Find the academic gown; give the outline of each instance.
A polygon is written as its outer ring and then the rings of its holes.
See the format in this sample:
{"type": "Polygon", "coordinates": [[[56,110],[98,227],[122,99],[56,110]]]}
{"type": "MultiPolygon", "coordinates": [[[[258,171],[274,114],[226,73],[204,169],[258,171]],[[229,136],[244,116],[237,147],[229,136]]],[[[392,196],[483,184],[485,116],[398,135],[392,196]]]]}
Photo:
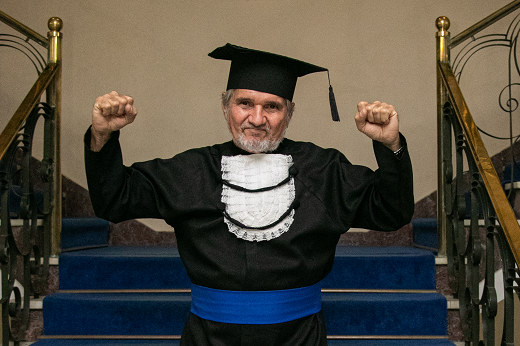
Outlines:
{"type": "MultiPolygon", "coordinates": [[[[230,142],[186,151],[168,159],[158,159],[133,164],[130,168],[123,165],[118,132],[113,133],[111,138],[99,152],[90,151],[90,129],[85,136],[85,157],[88,185],[92,203],[97,216],[115,222],[138,218],[162,218],[175,229],[179,252],[191,281],[196,285],[225,290],[250,291],[282,290],[313,285],[323,279],[331,270],[339,236],[352,227],[383,231],[394,231],[411,221],[414,208],[411,162],[406,147],[405,138],[400,136],[405,148],[399,157],[379,142],[373,142],[374,152],[379,167],[375,172],[366,167],[351,164],[342,153],[334,149],[324,149],[310,143],[284,139],[275,153],[292,156],[296,207],[293,222],[288,231],[269,241],[249,241],[240,239],[227,228],[222,211],[221,195],[223,187],[221,169],[222,156],[250,155],[230,142]]],[[[262,325],[233,324],[207,321],[191,313],[184,328],[181,345],[196,346],[220,345],[305,346],[326,345],[326,331],[322,313],[317,313],[290,322],[262,325]]]]}

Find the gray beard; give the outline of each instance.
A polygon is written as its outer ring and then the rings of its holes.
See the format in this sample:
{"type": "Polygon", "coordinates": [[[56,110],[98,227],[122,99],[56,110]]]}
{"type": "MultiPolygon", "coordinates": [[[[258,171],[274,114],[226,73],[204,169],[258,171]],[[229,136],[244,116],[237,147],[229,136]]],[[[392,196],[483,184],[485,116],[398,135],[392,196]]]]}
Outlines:
{"type": "Polygon", "coordinates": [[[245,137],[246,137],[242,132],[235,141],[234,138],[234,143],[240,148],[249,152],[258,153],[271,152],[276,150],[283,139],[284,136],[280,136],[280,138],[276,139],[268,139],[260,140],[254,139],[246,140],[245,137]]]}

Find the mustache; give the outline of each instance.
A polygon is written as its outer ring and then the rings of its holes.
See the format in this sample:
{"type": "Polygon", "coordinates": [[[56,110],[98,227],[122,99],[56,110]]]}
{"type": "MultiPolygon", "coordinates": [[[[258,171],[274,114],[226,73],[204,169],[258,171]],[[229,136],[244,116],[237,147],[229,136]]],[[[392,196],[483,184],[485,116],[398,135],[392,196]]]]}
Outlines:
{"type": "Polygon", "coordinates": [[[241,129],[243,130],[248,129],[259,130],[263,130],[267,132],[270,131],[270,127],[266,124],[261,125],[257,126],[248,122],[246,122],[241,125],[241,129]]]}

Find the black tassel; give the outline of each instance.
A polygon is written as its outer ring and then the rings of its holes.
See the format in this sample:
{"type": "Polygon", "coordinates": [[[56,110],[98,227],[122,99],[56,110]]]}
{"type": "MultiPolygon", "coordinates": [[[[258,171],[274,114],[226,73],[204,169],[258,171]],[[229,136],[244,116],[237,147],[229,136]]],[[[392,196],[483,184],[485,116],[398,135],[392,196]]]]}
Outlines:
{"type": "Polygon", "coordinates": [[[330,74],[328,70],[327,69],[327,73],[329,85],[329,100],[331,111],[332,116],[332,120],[338,122],[340,121],[339,115],[335,99],[335,96],[330,81],[330,74]]]}
{"type": "Polygon", "coordinates": [[[335,97],[332,86],[330,84],[329,86],[329,99],[332,117],[332,120],[335,121],[339,122],[340,120],[338,111],[335,99],[335,97]]]}

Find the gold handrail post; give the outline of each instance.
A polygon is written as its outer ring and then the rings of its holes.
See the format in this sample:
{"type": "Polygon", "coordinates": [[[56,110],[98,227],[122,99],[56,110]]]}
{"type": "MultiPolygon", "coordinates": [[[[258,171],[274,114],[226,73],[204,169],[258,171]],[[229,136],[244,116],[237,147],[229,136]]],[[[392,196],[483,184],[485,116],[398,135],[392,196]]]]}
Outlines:
{"type": "MultiPolygon", "coordinates": [[[[444,144],[443,106],[446,101],[446,91],[438,71],[436,67],[437,73],[437,137],[438,159],[438,193],[437,197],[438,241],[438,257],[447,257],[446,247],[447,243],[446,239],[447,225],[447,220],[445,210],[445,174],[446,168],[443,159],[444,144]]],[[[450,26],[450,20],[443,16],[436,19],[436,26],[438,30],[436,33],[436,65],[440,62],[449,63],[450,59],[449,43],[450,39],[450,34],[448,30],[450,26]]]]}
{"type": "Polygon", "coordinates": [[[51,17],[48,22],[48,27],[50,31],[46,34],[49,40],[48,59],[48,63],[56,63],[60,65],[53,82],[47,89],[46,93],[47,103],[54,108],[54,156],[52,180],[51,184],[53,189],[52,194],[54,200],[50,203],[53,207],[50,219],[52,233],[51,238],[51,255],[59,255],[61,248],[62,203],[61,158],[61,94],[62,90],[61,85],[62,69],[61,65],[62,55],[62,38],[63,34],[60,32],[63,27],[63,23],[61,19],[57,17],[51,17]]]}

